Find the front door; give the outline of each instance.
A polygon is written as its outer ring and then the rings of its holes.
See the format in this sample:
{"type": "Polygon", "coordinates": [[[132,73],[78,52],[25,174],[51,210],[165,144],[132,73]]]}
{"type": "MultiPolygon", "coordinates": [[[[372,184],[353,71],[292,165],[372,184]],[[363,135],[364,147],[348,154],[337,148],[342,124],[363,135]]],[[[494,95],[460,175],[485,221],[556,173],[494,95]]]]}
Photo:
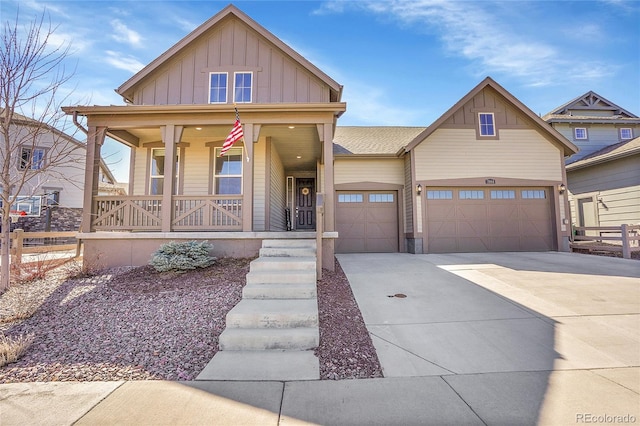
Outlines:
{"type": "Polygon", "coordinates": [[[295,221],[297,230],[310,230],[315,229],[315,178],[298,178],[296,181],[296,204],[295,221]]]}

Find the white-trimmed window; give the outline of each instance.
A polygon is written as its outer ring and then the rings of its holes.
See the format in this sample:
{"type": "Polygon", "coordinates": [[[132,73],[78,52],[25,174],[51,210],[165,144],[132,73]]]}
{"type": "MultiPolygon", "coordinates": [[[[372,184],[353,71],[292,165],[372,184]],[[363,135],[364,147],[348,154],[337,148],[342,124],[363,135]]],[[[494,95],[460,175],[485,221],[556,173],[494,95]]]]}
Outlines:
{"type": "Polygon", "coordinates": [[[494,115],[493,113],[478,113],[479,121],[479,132],[480,136],[496,136],[495,128],[494,115]]]}
{"type": "Polygon", "coordinates": [[[234,102],[239,103],[252,103],[252,80],[253,72],[236,72],[234,75],[234,102]]]}
{"type": "MultiPolygon", "coordinates": [[[[150,181],[149,195],[162,195],[163,193],[165,173],[165,148],[151,148],[150,181]]],[[[179,155],[176,154],[175,170],[176,182],[177,187],[177,182],[179,162],[179,155]]]]}
{"type": "Polygon", "coordinates": [[[515,191],[513,190],[491,190],[490,193],[490,198],[493,199],[515,199],[515,191]]]}
{"type": "Polygon", "coordinates": [[[221,147],[215,149],[214,189],[216,195],[242,195],[242,178],[243,156],[243,147],[232,148],[227,151],[224,156],[220,156],[221,147]]]}
{"type": "Polygon", "coordinates": [[[577,140],[586,140],[588,137],[587,129],[585,128],[575,128],[574,131],[574,138],[577,140]]]}
{"type": "Polygon", "coordinates": [[[221,73],[210,73],[209,84],[209,103],[227,103],[228,74],[225,72],[221,73]]]}
{"type": "Polygon", "coordinates": [[[46,150],[43,148],[21,147],[21,154],[19,164],[19,169],[22,170],[28,169],[35,170],[39,170],[43,168],[45,164],[45,156],[46,150]]]}
{"type": "Polygon", "coordinates": [[[480,190],[460,190],[459,193],[459,199],[484,199],[484,191],[480,190]]]}
{"type": "Polygon", "coordinates": [[[620,139],[623,140],[628,140],[633,138],[633,133],[632,128],[620,128],[620,139]]]}
{"type": "Polygon", "coordinates": [[[363,201],[363,194],[355,193],[351,193],[349,194],[339,194],[338,197],[338,202],[341,203],[362,203],[363,201]]]}
{"type": "Polygon", "coordinates": [[[451,200],[453,197],[453,191],[449,190],[428,190],[427,193],[427,199],[446,199],[451,200]]]}
{"type": "Polygon", "coordinates": [[[522,189],[521,194],[522,199],[545,199],[546,197],[546,191],[544,190],[523,190],[522,189]]]}

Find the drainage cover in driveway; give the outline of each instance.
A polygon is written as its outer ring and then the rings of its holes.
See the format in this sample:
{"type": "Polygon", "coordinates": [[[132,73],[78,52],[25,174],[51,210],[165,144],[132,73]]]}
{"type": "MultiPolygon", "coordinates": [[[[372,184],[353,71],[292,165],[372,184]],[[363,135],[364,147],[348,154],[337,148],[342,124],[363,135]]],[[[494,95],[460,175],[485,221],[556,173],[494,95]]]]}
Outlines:
{"type": "Polygon", "coordinates": [[[401,293],[399,293],[392,295],[388,295],[387,297],[391,298],[393,297],[400,298],[404,298],[408,297],[406,295],[401,293]]]}

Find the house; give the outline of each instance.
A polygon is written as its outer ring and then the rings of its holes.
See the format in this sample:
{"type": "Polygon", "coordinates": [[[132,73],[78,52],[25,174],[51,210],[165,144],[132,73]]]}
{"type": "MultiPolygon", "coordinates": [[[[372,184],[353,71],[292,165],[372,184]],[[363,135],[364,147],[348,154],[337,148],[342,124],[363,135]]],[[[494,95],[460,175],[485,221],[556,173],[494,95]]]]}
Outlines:
{"type": "Polygon", "coordinates": [[[591,91],[574,99],[545,115],[543,119],[579,147],[581,152],[567,158],[567,182],[573,225],[589,227],[610,226],[640,223],[640,158],[638,154],[638,138],[640,134],[640,118],[594,92],[591,91]]]}
{"type": "MultiPolygon", "coordinates": [[[[14,213],[12,228],[20,228],[28,232],[53,231],[75,231],[79,229],[82,214],[84,191],[86,145],[73,137],[49,125],[15,113],[13,121],[16,145],[14,150],[15,164],[12,168],[12,179],[16,180],[24,172],[25,180],[11,209],[14,213]]],[[[123,190],[117,187],[116,180],[102,158],[99,163],[99,180],[101,194],[113,191],[117,194],[124,194],[123,190]]]]}
{"type": "Polygon", "coordinates": [[[566,184],[564,157],[575,153],[577,148],[489,77],[428,128],[340,127],[336,123],[347,107],[342,98],[342,86],[234,6],[230,4],[116,89],[127,104],[120,106],[71,106],[63,108],[66,113],[85,117],[88,128],[87,180],[81,236],[85,244],[85,260],[97,257],[106,265],[143,265],[159,245],[170,240],[204,239],[213,243],[215,256],[255,256],[265,238],[315,238],[318,221],[322,219],[323,267],[333,269],[334,252],[385,251],[421,253],[450,251],[533,250],[566,250],[569,233],[566,198],[561,185],[566,184]],[[99,162],[101,145],[107,135],[132,149],[128,196],[99,196],[93,170],[99,162]],[[244,127],[244,140],[236,142],[226,156],[219,153],[237,115],[244,127]]]}

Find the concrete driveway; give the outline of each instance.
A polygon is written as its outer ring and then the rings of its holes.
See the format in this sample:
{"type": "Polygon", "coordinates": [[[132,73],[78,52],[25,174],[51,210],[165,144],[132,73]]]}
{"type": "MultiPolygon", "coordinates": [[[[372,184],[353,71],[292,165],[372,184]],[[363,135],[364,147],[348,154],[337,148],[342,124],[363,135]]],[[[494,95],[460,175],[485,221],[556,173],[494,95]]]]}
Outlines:
{"type": "Polygon", "coordinates": [[[386,377],[440,377],[486,424],[571,424],[588,422],[598,416],[607,423],[633,418],[640,422],[640,261],[565,253],[510,253],[423,255],[397,254],[342,254],[338,259],[349,280],[376,349],[386,377]]]}

